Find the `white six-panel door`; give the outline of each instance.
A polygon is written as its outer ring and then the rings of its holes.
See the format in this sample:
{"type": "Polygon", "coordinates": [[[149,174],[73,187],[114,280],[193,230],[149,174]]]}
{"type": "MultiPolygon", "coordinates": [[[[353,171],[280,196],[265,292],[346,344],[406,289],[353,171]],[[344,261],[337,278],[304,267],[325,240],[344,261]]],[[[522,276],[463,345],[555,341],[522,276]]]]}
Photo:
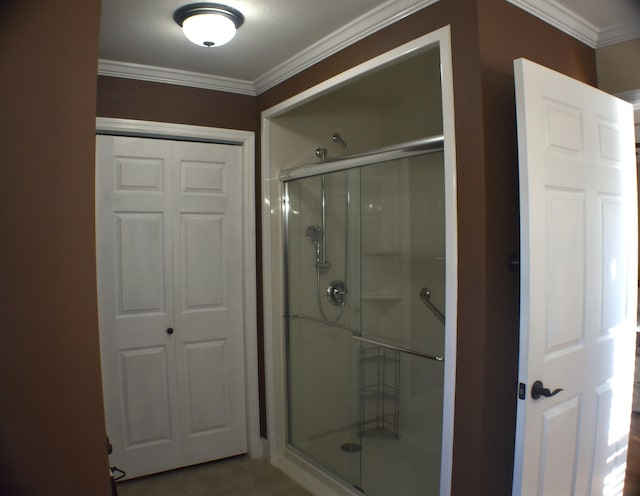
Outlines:
{"type": "Polygon", "coordinates": [[[635,349],[637,261],[637,207],[632,106],[600,91],[521,58],[515,64],[520,173],[521,231],[521,304],[519,390],[516,451],[513,494],[554,496],[621,495],[626,460],[635,349]],[[532,398],[532,385],[539,379],[552,392],[563,389],[551,397],[532,398]]]}
{"type": "Polygon", "coordinates": [[[246,432],[242,281],[241,148],[236,146],[122,137],[101,136],[97,137],[97,183],[96,187],[97,245],[100,329],[107,431],[114,449],[109,462],[126,471],[129,478],[246,452],[246,432]]]}

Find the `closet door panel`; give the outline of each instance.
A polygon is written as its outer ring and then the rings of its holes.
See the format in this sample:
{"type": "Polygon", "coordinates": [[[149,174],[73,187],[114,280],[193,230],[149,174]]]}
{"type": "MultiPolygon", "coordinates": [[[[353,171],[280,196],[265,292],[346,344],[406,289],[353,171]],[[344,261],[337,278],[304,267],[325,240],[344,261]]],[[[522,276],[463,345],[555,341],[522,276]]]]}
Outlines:
{"type": "Polygon", "coordinates": [[[114,450],[109,463],[124,469],[130,477],[154,473],[176,463],[180,450],[176,379],[175,338],[166,330],[173,327],[173,260],[171,209],[173,148],[170,142],[138,138],[99,136],[97,140],[96,221],[100,332],[107,431],[114,450]]]}
{"type": "Polygon", "coordinates": [[[175,150],[175,181],[176,187],[174,220],[175,284],[177,366],[181,414],[181,426],[189,461],[195,462],[246,452],[246,431],[244,373],[244,337],[242,277],[242,217],[241,186],[241,148],[227,145],[177,143],[175,150]]]}

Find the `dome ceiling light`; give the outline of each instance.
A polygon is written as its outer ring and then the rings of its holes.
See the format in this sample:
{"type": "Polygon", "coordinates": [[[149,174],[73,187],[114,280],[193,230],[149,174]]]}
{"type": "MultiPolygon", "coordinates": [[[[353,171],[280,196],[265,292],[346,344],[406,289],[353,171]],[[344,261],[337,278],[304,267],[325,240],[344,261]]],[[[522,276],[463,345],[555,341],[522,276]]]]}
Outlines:
{"type": "Polygon", "coordinates": [[[213,3],[196,3],[181,7],[175,11],[173,16],[176,23],[182,27],[187,38],[197,45],[207,47],[219,47],[230,41],[234,37],[236,30],[244,23],[244,16],[237,10],[224,5],[213,3]]]}

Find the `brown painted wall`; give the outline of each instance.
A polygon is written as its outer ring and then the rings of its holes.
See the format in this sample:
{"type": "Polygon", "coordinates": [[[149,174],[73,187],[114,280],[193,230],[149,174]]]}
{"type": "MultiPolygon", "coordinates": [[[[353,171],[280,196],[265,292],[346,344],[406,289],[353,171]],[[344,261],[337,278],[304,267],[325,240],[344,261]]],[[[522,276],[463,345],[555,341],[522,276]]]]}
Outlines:
{"type": "Polygon", "coordinates": [[[484,424],[484,446],[494,445],[493,451],[486,451],[484,469],[487,473],[487,494],[510,494],[516,406],[518,336],[519,328],[519,275],[508,270],[509,254],[519,252],[519,231],[518,174],[513,59],[524,57],[592,85],[596,84],[595,51],[503,0],[483,0],[479,3],[479,22],[482,59],[483,115],[485,141],[484,162],[487,205],[486,209],[488,249],[487,254],[485,357],[486,379],[483,390],[485,415],[491,420],[484,424]],[[502,467],[509,467],[509,473],[502,473],[502,467]]]}
{"type": "Polygon", "coordinates": [[[517,150],[516,143],[513,59],[523,56],[588,83],[595,84],[595,56],[593,50],[503,0],[442,0],[437,3],[361,41],[286,81],[258,97],[260,111],[266,109],[322,81],[383,52],[447,24],[451,24],[455,102],[458,197],[459,286],[458,303],[458,342],[453,481],[453,495],[510,495],[512,479],[517,379],[519,282],[517,273],[509,272],[509,255],[519,250],[517,150]]]}
{"type": "Polygon", "coordinates": [[[0,263],[3,330],[0,351],[0,493],[15,496],[106,496],[110,494],[101,387],[96,294],[94,217],[94,146],[97,55],[100,0],[60,0],[52,3],[35,0],[5,0],[0,7],[0,93],[1,97],[2,185],[0,216],[3,228],[0,263]]]}
{"type": "Polygon", "coordinates": [[[256,97],[251,96],[151,82],[102,76],[98,77],[98,91],[96,115],[100,117],[113,117],[214,127],[252,131],[256,132],[258,128],[256,97]]]}

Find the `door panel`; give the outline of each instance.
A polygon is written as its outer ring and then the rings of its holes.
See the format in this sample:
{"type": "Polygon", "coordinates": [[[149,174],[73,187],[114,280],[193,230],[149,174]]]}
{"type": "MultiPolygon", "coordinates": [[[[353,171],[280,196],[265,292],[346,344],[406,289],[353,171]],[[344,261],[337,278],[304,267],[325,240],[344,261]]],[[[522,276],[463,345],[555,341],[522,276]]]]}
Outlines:
{"type": "Polygon", "coordinates": [[[124,404],[123,403],[126,438],[125,450],[139,446],[172,441],[171,416],[171,404],[169,394],[168,379],[169,375],[167,353],[166,347],[155,347],[121,351],[121,375],[124,404]]]}
{"type": "Polygon", "coordinates": [[[547,203],[549,224],[547,253],[554,253],[549,259],[549,285],[546,303],[548,310],[547,334],[545,346],[545,359],[552,359],[554,354],[570,353],[583,345],[584,281],[584,246],[576,241],[584,238],[584,195],[579,192],[551,189],[547,190],[547,203]]]}
{"type": "Polygon", "coordinates": [[[206,309],[210,310],[214,307],[219,307],[223,304],[224,288],[224,256],[222,216],[206,214],[183,214],[181,219],[182,231],[182,239],[181,260],[183,279],[182,295],[184,299],[181,305],[185,312],[206,309]]]}
{"type": "Polygon", "coordinates": [[[542,488],[542,495],[560,494],[569,495],[574,494],[574,475],[577,464],[577,454],[578,422],[580,415],[580,402],[578,397],[574,397],[542,412],[541,440],[540,451],[548,455],[541,459],[540,473],[542,477],[540,484],[542,488]]]}
{"type": "Polygon", "coordinates": [[[515,62],[520,174],[521,220],[521,263],[520,388],[513,495],[621,495],[627,446],[636,328],[637,240],[637,209],[632,107],[623,101],[521,58],[515,62]],[[538,379],[549,389],[563,388],[553,397],[532,398],[531,386],[538,379]]]}
{"type": "Polygon", "coordinates": [[[222,378],[227,375],[228,367],[227,349],[225,340],[213,340],[215,341],[191,343],[185,346],[187,381],[190,386],[188,392],[188,436],[204,435],[218,429],[228,428],[229,422],[229,414],[227,406],[229,402],[226,381],[216,380],[210,378],[222,378]]]}
{"type": "Polygon", "coordinates": [[[116,287],[118,294],[119,310],[119,316],[149,313],[164,313],[166,307],[165,296],[165,264],[164,241],[165,220],[162,212],[141,212],[137,213],[116,213],[117,259],[118,269],[116,287]]]}

